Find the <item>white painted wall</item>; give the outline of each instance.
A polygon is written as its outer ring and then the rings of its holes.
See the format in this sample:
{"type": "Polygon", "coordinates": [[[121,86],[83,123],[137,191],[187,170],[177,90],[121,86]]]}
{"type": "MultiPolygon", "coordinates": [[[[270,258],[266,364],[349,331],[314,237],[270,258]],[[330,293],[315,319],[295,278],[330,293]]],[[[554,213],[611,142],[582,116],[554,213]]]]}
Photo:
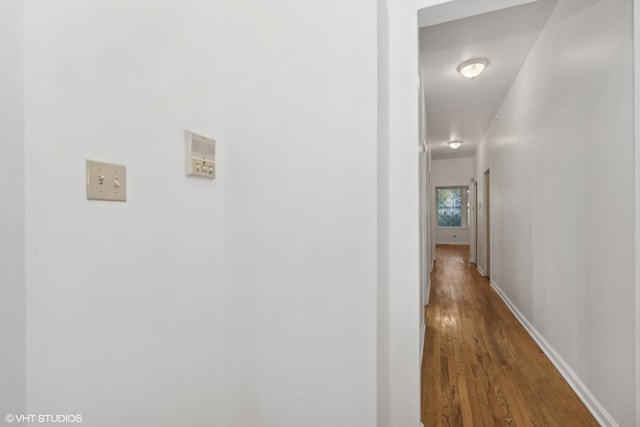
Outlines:
{"type": "Polygon", "coordinates": [[[228,129],[225,200],[225,222],[228,269],[228,350],[229,426],[345,426],[376,425],[377,319],[377,170],[378,166],[377,103],[377,4],[369,1],[314,1],[294,4],[287,0],[276,0],[265,3],[245,0],[226,6],[234,10],[221,23],[225,48],[231,55],[228,61],[217,61],[226,83],[218,95],[226,100],[222,123],[228,129]]]}
{"type": "Polygon", "coordinates": [[[423,307],[420,298],[419,263],[419,241],[418,160],[417,149],[419,141],[418,100],[418,57],[417,12],[415,3],[398,0],[387,0],[389,15],[390,71],[389,125],[390,131],[389,170],[390,187],[389,210],[390,256],[389,260],[390,282],[391,355],[390,368],[391,388],[390,409],[392,426],[418,426],[420,418],[420,357],[421,311],[423,307]]]}
{"type": "Polygon", "coordinates": [[[390,307],[390,302],[392,291],[390,276],[390,160],[390,131],[389,127],[390,113],[390,89],[390,41],[389,14],[386,0],[378,0],[378,117],[377,188],[377,304],[377,402],[377,414],[376,427],[392,426],[392,399],[391,355],[392,351],[391,337],[392,329],[390,307]]]}
{"type": "Polygon", "coordinates": [[[436,227],[436,231],[435,235],[437,244],[458,245],[470,245],[470,231],[469,227],[455,228],[436,227]]]}
{"type": "MultiPolygon", "coordinates": [[[[575,374],[574,382],[582,391],[604,425],[635,426],[634,341],[634,234],[628,232],[634,225],[632,23],[631,2],[620,0],[560,0],[500,109],[500,120],[493,125],[477,153],[475,170],[479,185],[479,199],[484,199],[483,172],[491,168],[491,278],[566,365],[565,373],[575,374]]],[[[486,236],[483,207],[480,211],[479,248],[483,249],[486,236]]],[[[486,252],[479,249],[479,266],[486,269],[486,252]]]]}
{"type": "MultiPolygon", "coordinates": [[[[640,0],[634,0],[633,4],[634,16],[634,97],[635,115],[634,119],[635,123],[635,155],[634,159],[635,163],[635,270],[635,281],[636,285],[635,296],[635,311],[636,321],[635,325],[636,347],[635,352],[636,400],[640,395],[640,71],[640,0]]],[[[640,405],[636,404],[636,426],[640,425],[640,405]]]]}
{"type": "MultiPolygon", "coordinates": [[[[432,153],[428,143],[428,127],[426,111],[426,101],[424,87],[424,72],[421,62],[419,65],[420,73],[419,84],[420,82],[419,99],[419,130],[420,134],[419,143],[419,162],[420,178],[419,190],[420,194],[419,201],[420,205],[419,209],[420,215],[420,267],[421,299],[425,307],[428,303],[430,290],[430,277],[432,261],[432,232],[431,207],[434,203],[431,198],[432,190],[430,185],[431,179],[431,157],[432,153]]],[[[421,322],[423,331],[421,335],[423,339],[426,328],[424,314],[424,310],[421,310],[421,322]]],[[[421,351],[423,346],[421,341],[421,351]]]]}
{"type": "MultiPolygon", "coordinates": [[[[294,7],[284,0],[262,5],[249,1],[213,4],[197,0],[148,7],[141,1],[95,6],[60,2],[27,3],[26,21],[28,258],[29,346],[29,409],[36,412],[82,413],[86,420],[123,426],[188,425],[336,425],[372,425],[376,423],[377,131],[377,6],[364,1],[307,3],[294,7]],[[127,164],[130,200],[124,204],[84,201],[83,167],[85,157],[127,164]],[[219,177],[213,182],[184,178],[182,131],[186,127],[219,139],[219,177]]],[[[418,369],[417,332],[412,347],[418,369]]],[[[415,156],[415,141],[405,149],[415,156]]]]}
{"type": "Polygon", "coordinates": [[[209,426],[225,424],[225,312],[223,190],[228,171],[226,151],[232,137],[225,113],[237,99],[221,89],[230,83],[220,64],[235,61],[243,54],[229,51],[228,19],[247,13],[224,4],[197,0],[155,3],[140,1],[89,3],[55,0],[46,2],[26,1],[25,34],[27,200],[28,379],[30,413],[82,414],[86,425],[150,426],[169,425],[209,426]],[[128,199],[127,203],[85,201],[85,161],[89,158],[127,165],[128,199]],[[184,177],[183,129],[187,128],[219,139],[219,177],[213,182],[184,177]]]}
{"type": "MultiPolygon", "coordinates": [[[[460,186],[466,186],[470,190],[469,197],[472,208],[474,204],[472,191],[473,184],[469,181],[474,175],[474,158],[460,158],[458,159],[446,159],[432,160],[432,169],[431,173],[432,177],[431,184],[434,193],[433,208],[433,218],[434,224],[437,224],[437,207],[435,201],[435,187],[460,186]]],[[[472,218],[468,218],[469,225],[460,228],[440,227],[435,226],[435,238],[437,244],[452,244],[471,245],[472,218]]],[[[470,253],[470,258],[473,259],[475,254],[470,253]]],[[[469,217],[473,216],[472,210],[469,217]]]]}
{"type": "MultiPolygon", "coordinates": [[[[425,9],[418,14],[418,19],[419,27],[429,26],[451,21],[455,19],[461,19],[486,13],[505,8],[512,7],[532,2],[538,0],[484,0],[480,2],[475,0],[457,0],[453,1],[447,1],[442,3],[451,3],[444,7],[434,10],[425,9]]],[[[419,5],[424,0],[417,0],[419,5]]]]}
{"type": "Polygon", "coordinates": [[[3,421],[6,414],[20,414],[26,412],[26,326],[24,230],[24,196],[25,166],[24,155],[23,72],[23,10],[22,1],[16,0],[0,1],[0,62],[2,69],[0,80],[0,271],[0,410],[3,421]]]}
{"type": "Polygon", "coordinates": [[[432,169],[431,173],[432,177],[431,183],[433,187],[450,186],[470,186],[470,180],[474,175],[474,158],[460,158],[458,159],[436,159],[432,160],[432,169]]]}
{"type": "MultiPolygon", "coordinates": [[[[378,274],[379,296],[388,297],[388,307],[378,308],[380,314],[388,310],[388,320],[379,317],[378,330],[385,330],[384,341],[390,352],[380,351],[377,356],[389,359],[378,366],[378,386],[390,384],[390,392],[378,393],[378,426],[420,426],[420,364],[423,303],[420,298],[419,203],[419,158],[416,147],[420,144],[419,123],[418,40],[417,9],[442,3],[447,0],[424,0],[414,3],[401,0],[385,0],[386,16],[381,17],[380,29],[384,33],[377,53],[386,57],[387,42],[389,63],[388,104],[382,96],[384,115],[388,114],[388,123],[382,122],[383,136],[378,145],[380,155],[388,155],[388,160],[378,164],[381,182],[378,209],[378,244],[382,245],[388,238],[389,250],[379,249],[378,274]],[[388,150],[385,139],[388,125],[388,150]]],[[[378,69],[386,79],[384,66],[378,69]]],[[[379,87],[384,90],[387,84],[384,80],[379,87]]],[[[379,3],[380,10],[384,13],[384,8],[379,3]]]]}
{"type": "Polygon", "coordinates": [[[125,426],[186,425],[284,425],[419,425],[420,284],[418,279],[417,44],[416,6],[399,0],[388,0],[388,55],[388,83],[378,83],[376,38],[376,6],[364,1],[306,3],[298,8],[283,0],[261,5],[247,0],[212,4],[199,0],[149,7],[141,1],[92,5],[56,0],[45,3],[27,1],[25,19],[26,191],[26,221],[29,411],[37,413],[81,413],[87,423],[125,426]],[[128,165],[128,203],[87,202],[84,193],[84,161],[87,157],[128,165]],[[215,183],[184,178],[182,135],[184,127],[218,138],[219,175],[215,183]],[[387,311],[376,328],[376,305],[382,303],[387,311]],[[377,92],[387,87],[388,96],[376,110],[377,92]],[[376,354],[388,354],[388,362],[378,366],[376,354]],[[388,123],[375,126],[380,114],[388,116],[388,123]],[[388,151],[388,162],[377,156],[388,151]]]}

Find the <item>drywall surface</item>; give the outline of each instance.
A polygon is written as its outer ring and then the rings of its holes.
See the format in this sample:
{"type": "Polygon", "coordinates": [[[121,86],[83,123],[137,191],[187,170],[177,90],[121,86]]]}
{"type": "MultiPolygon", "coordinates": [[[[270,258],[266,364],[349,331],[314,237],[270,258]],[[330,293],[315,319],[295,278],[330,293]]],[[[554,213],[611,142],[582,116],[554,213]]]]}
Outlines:
{"type": "MultiPolygon", "coordinates": [[[[636,400],[640,394],[640,73],[634,71],[635,125],[635,222],[635,243],[636,293],[635,297],[636,335],[636,400]]],[[[634,0],[633,4],[634,18],[634,70],[640,69],[640,0],[634,0]]],[[[640,405],[636,405],[636,424],[640,419],[640,405]]]]}
{"type": "MultiPolygon", "coordinates": [[[[467,187],[469,191],[468,198],[471,207],[468,219],[465,213],[466,223],[462,228],[440,227],[435,226],[435,235],[436,243],[441,244],[450,244],[471,245],[471,239],[474,211],[474,206],[472,190],[473,185],[469,180],[474,177],[474,158],[461,158],[459,159],[452,159],[432,160],[431,181],[432,189],[434,196],[433,207],[433,219],[435,224],[437,224],[437,205],[435,199],[435,189],[439,187],[462,186],[467,187]]],[[[472,252],[470,255],[473,260],[474,255],[472,252]]]]}
{"type": "Polygon", "coordinates": [[[470,231],[469,227],[462,227],[458,228],[448,227],[436,227],[435,237],[437,244],[454,245],[470,245],[470,231]]]}
{"type": "Polygon", "coordinates": [[[26,410],[26,342],[25,262],[24,245],[25,230],[24,211],[25,207],[24,196],[25,181],[23,91],[23,10],[22,1],[16,0],[0,1],[0,61],[2,69],[0,84],[0,267],[0,415],[3,419],[8,414],[24,414],[26,410]]]}
{"type": "Polygon", "coordinates": [[[390,267],[390,164],[389,156],[390,150],[389,110],[390,106],[390,93],[389,86],[390,82],[389,69],[390,41],[389,14],[386,0],[378,0],[378,117],[377,188],[377,307],[377,422],[378,427],[392,426],[391,399],[392,394],[391,383],[391,329],[390,298],[391,294],[390,267]]]}
{"type": "Polygon", "coordinates": [[[287,0],[275,0],[264,4],[245,0],[228,5],[235,13],[226,17],[222,26],[226,51],[235,54],[233,60],[218,62],[225,84],[220,94],[227,101],[223,117],[228,130],[225,199],[225,232],[227,252],[227,270],[229,426],[348,426],[376,424],[377,322],[377,115],[377,2],[329,0],[294,4],[287,0]]]}
{"type": "Polygon", "coordinates": [[[26,189],[29,410],[35,413],[82,414],[85,424],[129,426],[185,425],[337,426],[376,425],[379,372],[391,382],[385,401],[394,426],[419,424],[420,285],[418,275],[417,36],[415,7],[395,0],[389,7],[389,98],[384,107],[389,114],[388,173],[378,181],[379,153],[387,144],[378,142],[378,87],[377,5],[363,0],[310,2],[297,6],[282,0],[263,5],[249,0],[213,3],[196,0],[150,7],[141,0],[95,5],[54,0],[46,3],[27,1],[25,19],[26,189]],[[129,201],[122,203],[86,201],[84,164],[86,158],[127,165],[129,201]],[[184,177],[183,129],[189,129],[218,139],[218,177],[215,182],[184,177]],[[388,294],[388,315],[377,328],[378,273],[388,294]],[[379,328],[387,328],[388,364],[377,365],[379,328]],[[378,190],[387,186],[388,200],[378,201],[378,190]]]}
{"type": "MultiPolygon", "coordinates": [[[[390,60],[389,135],[390,140],[389,159],[389,234],[390,244],[389,265],[391,294],[389,303],[391,324],[391,357],[390,361],[391,393],[390,399],[391,425],[412,426],[420,424],[420,336],[422,332],[421,312],[424,308],[421,299],[420,271],[419,172],[419,157],[416,149],[421,146],[418,115],[419,111],[418,75],[417,16],[416,3],[399,0],[387,0],[389,18],[389,56],[390,60]]],[[[422,1],[422,7],[443,3],[442,0],[422,1]]]]}
{"type": "MultiPolygon", "coordinates": [[[[390,384],[390,391],[378,393],[378,426],[420,426],[420,364],[423,302],[421,298],[420,268],[419,175],[420,158],[416,153],[420,145],[419,98],[417,6],[426,7],[442,3],[446,0],[423,0],[418,4],[401,0],[385,0],[386,11],[380,6],[379,13],[385,13],[378,31],[388,31],[388,40],[384,36],[377,54],[385,56],[388,42],[388,102],[385,93],[380,93],[380,102],[384,104],[384,115],[388,114],[388,124],[383,122],[382,129],[385,133],[379,140],[378,154],[389,159],[378,159],[378,192],[378,245],[389,245],[378,250],[378,276],[379,296],[388,296],[388,301],[378,300],[388,306],[378,310],[379,315],[388,309],[388,319],[379,318],[378,330],[389,334],[380,336],[390,348],[388,354],[378,348],[378,357],[386,358],[378,366],[379,386],[390,384]],[[388,126],[388,149],[385,141],[388,126]]],[[[378,68],[385,79],[387,70],[378,68]]],[[[387,90],[384,80],[379,89],[387,90]]]]}
{"type": "Polygon", "coordinates": [[[474,158],[461,158],[459,159],[450,159],[432,160],[431,175],[432,184],[434,187],[451,186],[470,186],[470,179],[474,177],[474,158]]]}
{"type": "MultiPolygon", "coordinates": [[[[587,1],[560,0],[500,109],[500,120],[494,124],[478,151],[476,159],[476,177],[479,181],[479,199],[484,200],[483,171],[491,169],[491,278],[557,353],[602,406],[599,415],[605,425],[635,426],[634,352],[634,235],[628,231],[634,228],[632,15],[631,2],[618,0],[587,1]]],[[[479,265],[486,269],[484,206],[479,212],[479,265]]]]}
{"type": "Polygon", "coordinates": [[[232,62],[243,53],[228,52],[224,23],[229,13],[225,4],[196,0],[153,4],[138,0],[123,2],[89,3],[55,0],[46,2],[26,1],[25,24],[27,247],[29,410],[35,414],[81,414],[85,424],[126,427],[225,425],[225,325],[223,191],[226,172],[225,151],[229,138],[220,113],[233,98],[222,98],[220,62],[232,62]],[[85,194],[85,158],[127,165],[128,202],[87,201],[85,194]],[[219,177],[214,181],[185,177],[183,132],[185,128],[219,139],[219,177]]]}

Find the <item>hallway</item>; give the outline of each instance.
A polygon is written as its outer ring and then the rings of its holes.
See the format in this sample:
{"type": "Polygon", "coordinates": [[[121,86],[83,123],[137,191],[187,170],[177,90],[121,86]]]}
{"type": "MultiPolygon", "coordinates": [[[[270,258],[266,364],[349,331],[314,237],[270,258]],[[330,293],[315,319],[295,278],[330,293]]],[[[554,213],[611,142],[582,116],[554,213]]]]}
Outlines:
{"type": "Polygon", "coordinates": [[[468,262],[468,246],[438,245],[437,258],[432,275],[431,299],[426,309],[426,331],[424,356],[422,370],[422,420],[425,427],[444,426],[597,426],[598,424],[558,372],[495,292],[491,288],[487,279],[480,276],[474,264],[468,262]]]}

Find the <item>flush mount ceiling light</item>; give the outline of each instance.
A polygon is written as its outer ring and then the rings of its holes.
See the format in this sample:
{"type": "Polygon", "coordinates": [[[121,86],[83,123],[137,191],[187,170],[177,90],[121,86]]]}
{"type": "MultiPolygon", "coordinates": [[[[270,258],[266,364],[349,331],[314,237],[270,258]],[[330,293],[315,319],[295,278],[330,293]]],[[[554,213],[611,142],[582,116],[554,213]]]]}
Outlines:
{"type": "Polygon", "coordinates": [[[483,58],[477,58],[468,60],[462,63],[457,67],[457,71],[464,77],[470,79],[474,78],[480,75],[484,71],[488,64],[488,60],[483,58]]]}
{"type": "Polygon", "coordinates": [[[456,140],[448,142],[448,144],[451,148],[455,150],[459,148],[463,143],[461,140],[456,140]]]}

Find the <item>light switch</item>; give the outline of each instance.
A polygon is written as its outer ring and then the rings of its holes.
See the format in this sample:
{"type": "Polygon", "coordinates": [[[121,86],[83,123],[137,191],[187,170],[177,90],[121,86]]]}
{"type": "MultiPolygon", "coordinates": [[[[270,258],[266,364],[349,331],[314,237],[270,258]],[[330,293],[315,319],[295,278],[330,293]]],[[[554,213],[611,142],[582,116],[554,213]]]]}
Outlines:
{"type": "Polygon", "coordinates": [[[126,166],[107,163],[90,160],[86,160],[87,190],[87,199],[92,200],[126,201],[126,166]]]}

